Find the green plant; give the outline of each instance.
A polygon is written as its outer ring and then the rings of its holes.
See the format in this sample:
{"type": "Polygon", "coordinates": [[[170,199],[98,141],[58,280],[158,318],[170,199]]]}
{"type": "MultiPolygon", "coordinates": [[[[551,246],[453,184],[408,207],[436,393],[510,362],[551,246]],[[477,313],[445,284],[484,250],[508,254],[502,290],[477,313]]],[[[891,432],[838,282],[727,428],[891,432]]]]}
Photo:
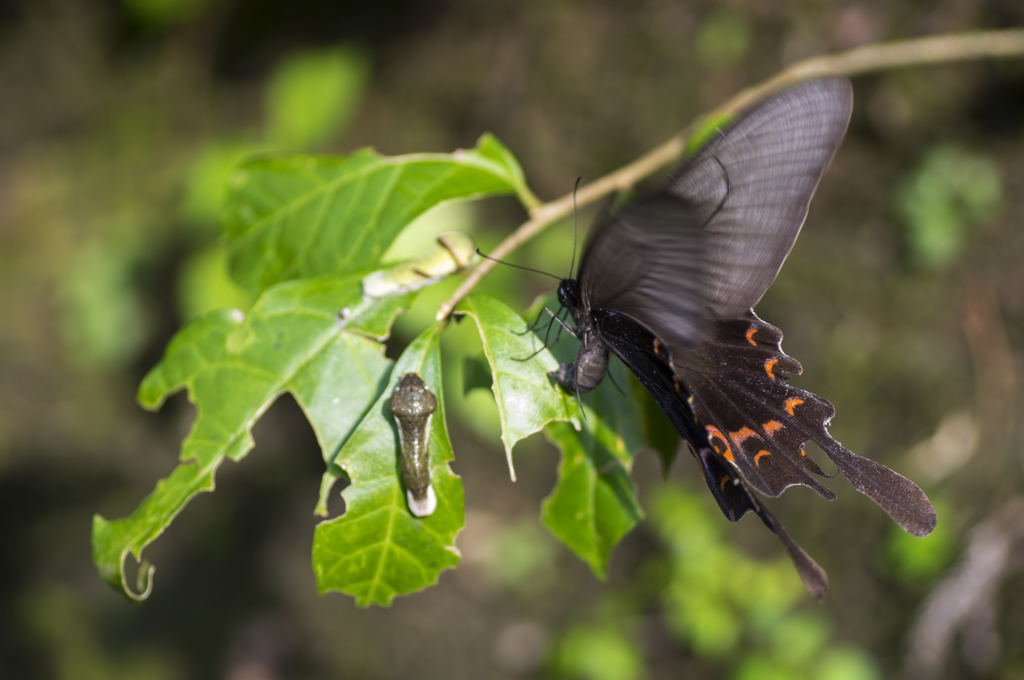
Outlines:
{"type": "MultiPolygon", "coordinates": [[[[213,489],[216,468],[226,459],[241,460],[252,447],[250,428],[277,396],[286,390],[301,404],[316,431],[327,467],[316,512],[325,516],[334,482],[345,479],[345,513],[318,526],[314,541],[313,565],[321,591],[340,590],[353,594],[361,604],[386,604],[396,595],[423,588],[459,559],[453,540],[463,521],[461,482],[450,472],[439,347],[448,319],[427,328],[394,363],[382,355],[394,319],[413,304],[415,292],[364,301],[361,286],[364,275],[377,268],[396,237],[419,216],[444,202],[507,193],[519,195],[525,204],[534,204],[516,160],[495,138],[485,135],[476,148],[449,154],[420,154],[388,158],[364,150],[343,158],[282,154],[250,160],[232,175],[223,226],[234,279],[257,298],[250,311],[210,311],[181,330],[139,389],[140,403],[157,409],[167,396],[184,387],[197,407],[197,419],[182,449],[181,464],[127,519],[110,522],[97,515],[94,525],[94,558],[106,580],[136,598],[148,595],[152,567],[142,567],[138,589],[128,588],[123,563],[129,552],[138,556],[195,494],[213,489]],[[401,374],[418,371],[441,401],[431,432],[432,479],[439,499],[439,510],[423,520],[409,516],[395,466],[394,433],[382,407],[401,374]]],[[[603,575],[613,546],[642,516],[628,474],[632,451],[640,446],[632,401],[605,392],[588,409],[582,432],[567,425],[551,430],[551,437],[566,451],[558,486],[545,507],[545,523],[603,575]]],[[[529,363],[515,360],[533,353],[538,345],[520,317],[502,302],[484,295],[466,297],[455,313],[476,323],[490,371],[507,455],[517,441],[555,421],[581,423],[575,402],[553,387],[546,375],[557,363],[546,350],[529,363]]]]}

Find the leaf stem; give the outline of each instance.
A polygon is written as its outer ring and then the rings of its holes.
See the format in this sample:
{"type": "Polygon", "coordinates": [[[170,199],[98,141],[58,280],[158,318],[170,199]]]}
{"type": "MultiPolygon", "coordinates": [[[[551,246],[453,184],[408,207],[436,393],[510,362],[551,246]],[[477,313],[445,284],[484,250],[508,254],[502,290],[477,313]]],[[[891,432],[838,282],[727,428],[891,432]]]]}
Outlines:
{"type": "Polygon", "coordinates": [[[517,196],[526,209],[531,212],[544,204],[524,183],[517,191],[517,196]]]}
{"type": "MultiPolygon", "coordinates": [[[[795,63],[759,85],[743,90],[719,107],[700,118],[682,131],[639,159],[579,189],[577,193],[577,204],[581,207],[594,202],[614,191],[625,190],[682,155],[687,139],[697,123],[708,116],[736,113],[769,93],[801,80],[824,75],[850,75],[904,67],[946,63],[983,58],[1024,56],[1024,28],[947,35],[863,46],[839,53],[814,57],[795,63]]],[[[503,259],[552,223],[573,212],[573,199],[571,193],[550,202],[533,206],[531,201],[523,201],[529,209],[530,218],[490,253],[494,259],[503,259]]],[[[435,318],[439,321],[447,318],[455,307],[495,266],[494,260],[484,260],[468,276],[451,297],[440,306],[435,318]]]]}

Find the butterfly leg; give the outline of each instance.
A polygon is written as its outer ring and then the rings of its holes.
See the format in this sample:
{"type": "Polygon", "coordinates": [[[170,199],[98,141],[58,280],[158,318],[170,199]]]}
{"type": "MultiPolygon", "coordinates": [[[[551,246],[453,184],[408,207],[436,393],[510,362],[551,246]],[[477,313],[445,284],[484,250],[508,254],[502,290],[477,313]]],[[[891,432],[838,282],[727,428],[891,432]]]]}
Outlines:
{"type": "MultiPolygon", "coordinates": [[[[528,361],[536,356],[545,349],[549,347],[548,339],[550,334],[551,327],[556,319],[563,326],[568,328],[561,316],[564,310],[560,310],[559,314],[555,314],[545,307],[541,312],[534,324],[521,333],[512,332],[517,335],[524,335],[534,329],[545,311],[553,318],[549,322],[545,333],[543,345],[537,350],[524,358],[513,358],[513,360],[521,362],[528,361]]],[[[554,341],[552,344],[556,344],[559,341],[562,328],[559,328],[554,341]]],[[[568,330],[575,335],[571,328],[568,330]]]]}
{"type": "Polygon", "coordinates": [[[531,332],[539,326],[545,312],[552,314],[550,310],[546,307],[543,307],[540,311],[535,319],[535,321],[522,332],[510,331],[515,335],[525,335],[531,332]]]}
{"type": "Polygon", "coordinates": [[[552,317],[552,321],[557,321],[561,326],[565,330],[575,337],[578,337],[576,332],[566,321],[562,319],[560,315],[556,315],[549,310],[546,306],[543,310],[548,312],[552,317]]]}
{"type": "MultiPolygon", "coordinates": [[[[544,342],[545,347],[549,346],[548,344],[548,340],[551,328],[555,320],[562,320],[562,312],[560,311],[558,315],[552,315],[553,317],[549,323],[545,333],[544,342]]],[[[552,344],[553,345],[558,343],[562,330],[561,325],[556,332],[556,336],[552,344]]]]}

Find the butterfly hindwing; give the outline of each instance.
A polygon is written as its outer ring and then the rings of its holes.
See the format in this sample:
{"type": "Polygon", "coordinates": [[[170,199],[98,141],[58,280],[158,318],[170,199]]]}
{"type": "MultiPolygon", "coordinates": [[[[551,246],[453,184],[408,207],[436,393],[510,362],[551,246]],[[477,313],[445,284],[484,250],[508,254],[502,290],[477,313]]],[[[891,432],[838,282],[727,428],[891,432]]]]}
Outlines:
{"type": "Polygon", "coordinates": [[[833,412],[831,405],[813,395],[789,386],[785,381],[790,374],[799,374],[803,369],[797,361],[783,354],[779,346],[781,332],[753,316],[748,318],[717,322],[712,329],[713,336],[697,350],[673,354],[673,366],[693,393],[695,411],[706,428],[709,440],[715,451],[737,465],[746,479],[757,491],[771,497],[778,497],[784,489],[795,484],[807,485],[829,501],[836,496],[809,473],[824,474],[804,452],[804,444],[813,436],[795,416],[796,410],[812,413],[811,422],[817,422],[813,416],[822,415],[830,419],[833,412]]]}
{"type": "Polygon", "coordinates": [[[670,366],[670,354],[666,345],[628,316],[602,310],[593,313],[593,321],[602,338],[615,355],[635,374],[661,407],[684,440],[700,466],[706,483],[725,516],[733,523],[749,512],[755,513],[782,541],[807,588],[819,600],[827,588],[827,576],[822,568],[791,539],[779,521],[767,510],[750,489],[733,463],[713,450],[702,427],[692,410],[689,391],[670,366]]]}
{"type": "Polygon", "coordinates": [[[739,468],[747,482],[759,492],[774,498],[790,485],[807,485],[829,500],[836,496],[809,473],[824,475],[818,466],[805,454],[805,443],[813,440],[857,489],[871,498],[911,535],[928,535],[937,521],[933,508],[919,487],[886,467],[850,452],[832,438],[826,429],[835,411],[828,401],[787,384],[788,375],[801,373],[800,365],[781,350],[782,333],[749,310],[743,318],[715,323],[711,338],[698,349],[673,354],[673,366],[692,394],[694,411],[705,426],[712,448],[739,468]]]}

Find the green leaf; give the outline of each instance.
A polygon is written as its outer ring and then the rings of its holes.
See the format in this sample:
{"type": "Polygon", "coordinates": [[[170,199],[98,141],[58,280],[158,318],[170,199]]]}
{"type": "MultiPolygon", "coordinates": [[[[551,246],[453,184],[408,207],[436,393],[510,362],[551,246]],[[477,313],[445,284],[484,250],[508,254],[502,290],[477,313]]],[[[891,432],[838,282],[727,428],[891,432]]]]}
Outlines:
{"type": "Polygon", "coordinates": [[[484,580],[492,586],[499,586],[526,595],[535,596],[558,583],[558,558],[561,551],[550,534],[541,527],[535,518],[525,517],[506,524],[498,523],[486,532],[486,536],[477,548],[477,558],[474,562],[484,580]]]}
{"type": "Polygon", "coordinates": [[[814,674],[810,676],[813,680],[877,680],[882,676],[875,661],[865,652],[851,646],[847,646],[839,649],[827,651],[819,660],[818,666],[814,674]]]}
{"type": "Polygon", "coordinates": [[[544,427],[549,422],[575,420],[576,409],[567,396],[553,385],[547,373],[556,369],[559,365],[550,352],[545,349],[537,353],[541,341],[531,332],[526,332],[527,325],[517,314],[501,302],[488,296],[477,294],[465,298],[456,309],[454,313],[470,315],[476,322],[493,379],[492,387],[498,407],[504,445],[511,476],[515,479],[512,452],[515,443],[544,427]]]}
{"type": "MultiPolygon", "coordinates": [[[[476,226],[474,205],[470,203],[453,201],[437,205],[414,220],[392,243],[382,258],[383,263],[398,263],[418,258],[436,245],[439,234],[450,231],[472,232],[476,226]]],[[[434,323],[432,314],[429,323],[434,323]]]]}
{"type": "Polygon", "coordinates": [[[489,365],[484,360],[477,356],[468,356],[464,358],[462,376],[462,383],[463,393],[466,394],[475,389],[492,389],[493,385],[493,381],[489,365]]]}
{"type": "Polygon", "coordinates": [[[220,246],[214,246],[191,255],[183,264],[176,285],[178,312],[184,320],[190,321],[211,311],[223,309],[233,309],[248,310],[253,304],[253,296],[238,286],[228,275],[225,250],[220,246]]]}
{"type": "Polygon", "coordinates": [[[475,149],[446,154],[417,154],[387,157],[368,149],[343,157],[284,155],[259,158],[247,162],[231,177],[228,204],[222,224],[228,242],[232,275],[244,287],[256,293],[283,280],[375,268],[398,234],[419,215],[445,201],[516,192],[525,202],[531,195],[524,185],[522,171],[512,156],[493,136],[483,135],[475,149]]]}
{"type": "Polygon", "coordinates": [[[642,384],[639,380],[633,379],[631,383],[633,387],[632,391],[637,403],[637,419],[642,426],[645,444],[657,454],[661,464],[663,474],[666,478],[677,455],[680,445],[680,437],[664,412],[647,389],[642,384]]]}
{"type": "Polygon", "coordinates": [[[999,208],[1002,198],[1002,181],[998,166],[987,156],[970,153],[952,146],[943,145],[930,150],[916,173],[899,188],[898,206],[908,226],[907,239],[910,252],[917,265],[928,267],[940,267],[954,260],[963,246],[971,227],[992,219],[999,208]]]}
{"type": "Polygon", "coordinates": [[[791,667],[763,653],[752,653],[741,657],[735,672],[731,675],[732,680],[791,680],[795,677],[806,677],[802,674],[797,675],[791,667]]]}
{"type": "Polygon", "coordinates": [[[152,331],[152,319],[133,281],[133,270],[140,264],[141,252],[130,245],[93,242],[78,248],[71,266],[63,273],[57,293],[61,308],[61,330],[66,350],[73,363],[82,368],[108,369],[131,362],[144,345],[152,331]]]}
{"type": "Polygon", "coordinates": [[[664,594],[664,601],[667,623],[677,637],[693,647],[702,656],[723,657],[736,656],[747,628],[771,632],[805,592],[788,559],[782,558],[769,562],[753,560],[726,542],[721,532],[726,523],[707,494],[694,494],[667,483],[656,492],[651,506],[652,526],[670,551],[672,575],[664,594]]]}
{"type": "Polygon", "coordinates": [[[612,627],[599,627],[588,625],[570,628],[558,647],[555,659],[556,670],[560,676],[588,680],[635,680],[644,676],[644,665],[642,652],[631,637],[612,627]]]}
{"type": "MultiPolygon", "coordinates": [[[[643,517],[629,473],[633,454],[642,444],[643,438],[635,408],[635,401],[619,394],[612,385],[605,385],[587,396],[582,431],[578,432],[566,423],[553,423],[546,428],[547,435],[562,453],[556,486],[551,495],[544,501],[542,515],[544,522],[552,532],[588,564],[599,578],[606,578],[611,553],[615,546],[643,517]]],[[[623,369],[617,379],[624,380],[623,369]]]]}
{"type": "Polygon", "coordinates": [[[277,145],[298,149],[305,149],[326,142],[335,134],[346,127],[362,99],[369,73],[369,61],[363,53],[351,47],[336,47],[328,49],[305,51],[290,56],[277,66],[271,76],[266,95],[267,125],[267,139],[277,145]]]}
{"type": "Polygon", "coordinates": [[[459,553],[454,544],[455,536],[465,523],[462,484],[447,465],[453,457],[445,423],[438,337],[439,327],[434,326],[416,339],[397,361],[388,386],[366,414],[333,462],[344,470],[353,483],[342,492],[347,505],[344,516],[317,525],[313,548],[313,564],[320,593],[337,590],[356,596],[359,606],[388,605],[394,596],[421,589],[435,583],[441,571],[459,563],[459,553]],[[404,489],[400,481],[399,445],[396,427],[387,402],[402,376],[410,372],[418,373],[438,399],[438,408],[432,417],[430,438],[431,482],[437,497],[437,510],[426,518],[416,518],[408,511],[404,489]]]}
{"type": "MultiPolygon", "coordinates": [[[[544,521],[552,532],[582,558],[603,579],[613,546],[643,517],[628,473],[633,453],[646,444],[646,434],[635,400],[622,395],[610,383],[586,398],[592,404],[581,424],[575,398],[554,386],[547,374],[558,367],[558,361],[546,348],[527,361],[541,346],[541,340],[527,331],[525,322],[504,304],[485,295],[468,296],[456,309],[456,314],[465,313],[475,318],[493,380],[493,389],[498,406],[508,462],[514,478],[511,451],[516,442],[555,420],[573,422],[548,425],[547,434],[563,452],[558,484],[544,506],[544,521]]],[[[620,364],[614,363],[609,371],[616,384],[631,386],[636,379],[620,364]]],[[[572,349],[567,345],[558,349],[567,353],[572,349]]]]}
{"type": "Polygon", "coordinates": [[[490,134],[484,134],[479,138],[475,152],[482,158],[494,163],[499,167],[503,168],[510,178],[519,198],[528,210],[542,205],[541,201],[534,196],[527,187],[525,176],[518,161],[508,148],[503,145],[496,137],[490,134]]]}
{"type": "Polygon", "coordinates": [[[126,13],[139,21],[156,26],[167,26],[185,23],[196,19],[211,9],[215,4],[215,0],[122,0],[121,3],[126,13]]]}
{"type": "Polygon", "coordinates": [[[182,214],[193,228],[211,228],[216,222],[224,208],[228,192],[228,181],[232,173],[244,159],[252,155],[266,150],[266,145],[244,140],[218,140],[208,144],[197,152],[186,172],[181,205],[182,214]]]}
{"type": "MultiPolygon", "coordinates": [[[[48,676],[54,680],[172,680],[188,675],[172,649],[148,648],[131,644],[115,649],[108,643],[104,626],[98,624],[93,595],[64,581],[47,578],[39,582],[22,584],[10,602],[10,621],[14,622],[25,645],[41,658],[47,659],[48,676]]],[[[8,671],[10,677],[27,678],[33,674],[8,671]]],[[[6,655],[5,667],[13,669],[12,658],[6,655]]]]}
{"type": "Polygon", "coordinates": [[[291,391],[311,422],[327,462],[331,460],[369,407],[376,400],[388,378],[391,362],[383,357],[381,345],[373,339],[385,336],[396,314],[411,301],[409,295],[364,303],[360,293],[361,272],[345,277],[328,277],[281,284],[264,293],[247,316],[238,311],[210,313],[189,325],[172,340],[162,361],[143,380],[138,397],[144,408],[157,409],[168,395],[186,387],[197,410],[196,420],[182,447],[180,466],[167,478],[162,480],[129,518],[110,522],[96,515],[93,528],[93,558],[104,579],[133,598],[144,599],[152,588],[147,569],[138,593],[128,587],[122,564],[130,551],[139,560],[145,546],[155,539],[194,495],[214,488],[214,473],[226,457],[238,461],[252,448],[251,427],[281,392],[291,391]]]}
{"type": "Polygon", "coordinates": [[[725,10],[713,12],[704,22],[697,36],[696,47],[697,54],[701,62],[710,66],[735,67],[740,65],[748,53],[752,38],[752,30],[750,24],[740,15],[725,10]]]}
{"type": "Polygon", "coordinates": [[[947,569],[957,553],[956,537],[950,527],[955,526],[953,510],[943,498],[933,496],[932,500],[940,520],[931,534],[921,538],[914,537],[901,530],[890,532],[887,548],[888,564],[891,572],[904,583],[923,588],[931,586],[933,580],[947,569]]]}
{"type": "Polygon", "coordinates": [[[766,632],[767,641],[774,650],[774,657],[792,669],[803,669],[820,659],[827,648],[832,632],[828,623],[816,615],[791,613],[772,618],[770,627],[766,632]]]}

